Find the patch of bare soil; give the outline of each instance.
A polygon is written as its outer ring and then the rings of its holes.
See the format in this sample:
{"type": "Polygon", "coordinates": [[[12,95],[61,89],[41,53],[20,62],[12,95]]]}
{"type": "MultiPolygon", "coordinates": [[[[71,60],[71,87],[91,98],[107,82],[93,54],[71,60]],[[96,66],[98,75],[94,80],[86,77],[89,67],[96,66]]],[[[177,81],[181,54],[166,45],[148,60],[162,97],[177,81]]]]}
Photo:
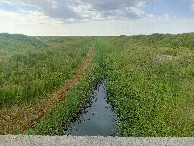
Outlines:
{"type": "Polygon", "coordinates": [[[56,106],[60,104],[61,102],[65,100],[65,96],[69,94],[70,90],[76,87],[79,80],[83,78],[84,73],[87,67],[91,62],[94,53],[93,48],[94,47],[91,47],[86,57],[84,62],[80,63],[77,67],[78,73],[73,77],[75,78],[70,79],[67,84],[66,84],[59,90],[58,91],[51,94],[47,98],[40,100],[35,104],[34,105],[30,104],[31,105],[27,104],[21,106],[15,105],[9,108],[5,107],[5,108],[0,109],[0,134],[16,134],[25,132],[28,128],[32,126],[43,117],[50,112],[51,109],[56,108],[56,106]]]}
{"type": "Polygon", "coordinates": [[[190,118],[193,122],[194,120],[194,107],[191,107],[190,110],[190,118]]]}
{"type": "Polygon", "coordinates": [[[156,55],[156,58],[158,62],[161,62],[167,60],[174,60],[178,57],[171,55],[163,55],[160,54],[156,55]]]}

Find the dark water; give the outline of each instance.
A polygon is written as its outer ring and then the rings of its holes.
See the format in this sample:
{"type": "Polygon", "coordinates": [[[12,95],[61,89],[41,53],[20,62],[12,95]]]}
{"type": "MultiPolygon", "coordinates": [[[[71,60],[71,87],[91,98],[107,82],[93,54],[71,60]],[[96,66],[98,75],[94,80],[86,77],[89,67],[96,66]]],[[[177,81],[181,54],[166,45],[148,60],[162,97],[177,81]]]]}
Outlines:
{"type": "Polygon", "coordinates": [[[117,119],[115,113],[111,110],[111,106],[112,105],[108,104],[106,90],[104,84],[100,84],[94,92],[94,93],[91,104],[85,109],[85,111],[76,122],[72,123],[72,124],[68,130],[64,132],[65,135],[84,136],[86,135],[91,136],[98,136],[96,135],[105,136],[114,136],[116,135],[118,131],[116,119],[117,119]]]}

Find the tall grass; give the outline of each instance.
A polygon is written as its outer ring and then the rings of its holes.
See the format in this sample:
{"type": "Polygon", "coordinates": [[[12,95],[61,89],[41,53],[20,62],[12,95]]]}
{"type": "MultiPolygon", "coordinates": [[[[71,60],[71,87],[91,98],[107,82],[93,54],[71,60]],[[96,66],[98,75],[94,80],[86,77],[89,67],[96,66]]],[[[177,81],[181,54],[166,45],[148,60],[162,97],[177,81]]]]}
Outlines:
{"type": "Polygon", "coordinates": [[[70,89],[70,93],[65,95],[65,101],[58,105],[56,109],[52,109],[52,111],[47,115],[38,123],[37,123],[25,133],[27,134],[48,135],[64,135],[63,131],[69,128],[67,127],[70,126],[71,122],[78,118],[81,113],[81,111],[86,105],[89,100],[92,93],[92,89],[95,85],[98,79],[94,76],[96,75],[95,71],[96,65],[93,61],[88,67],[84,74],[83,78],[80,80],[75,88],[70,89]]]}
{"type": "Polygon", "coordinates": [[[12,104],[20,104],[24,102],[33,102],[36,98],[40,98],[44,97],[47,93],[51,92],[56,88],[58,88],[66,82],[70,78],[75,74],[75,68],[83,59],[86,55],[92,43],[92,38],[74,37],[29,37],[22,35],[18,35],[0,34],[0,106],[8,106],[12,104]]]}
{"type": "Polygon", "coordinates": [[[95,57],[78,85],[66,95],[65,101],[39,122],[35,124],[33,128],[29,129],[28,134],[50,134],[48,135],[62,134],[64,128],[67,128],[69,123],[78,115],[81,109],[87,103],[93,85],[100,80],[105,80],[108,96],[114,108],[118,114],[122,137],[123,136],[194,136],[194,129],[192,112],[194,107],[194,33],[180,34],[179,35],[161,34],[130,36],[108,37],[29,37],[22,35],[16,35],[0,34],[0,106],[4,106],[14,104],[21,104],[24,102],[32,102],[37,98],[43,97],[48,93],[59,87],[63,84],[76,73],[76,66],[84,59],[95,38],[95,57]]]}
{"type": "Polygon", "coordinates": [[[122,136],[194,136],[194,129],[193,122],[190,116],[190,110],[194,105],[194,94],[193,90],[194,84],[194,56],[192,47],[194,34],[170,35],[155,34],[150,36],[116,37],[110,37],[98,38],[96,49],[103,59],[99,63],[103,69],[103,75],[105,76],[107,89],[111,101],[120,118],[121,132],[122,136]],[[173,44],[179,40],[180,42],[175,45],[173,44]]]}

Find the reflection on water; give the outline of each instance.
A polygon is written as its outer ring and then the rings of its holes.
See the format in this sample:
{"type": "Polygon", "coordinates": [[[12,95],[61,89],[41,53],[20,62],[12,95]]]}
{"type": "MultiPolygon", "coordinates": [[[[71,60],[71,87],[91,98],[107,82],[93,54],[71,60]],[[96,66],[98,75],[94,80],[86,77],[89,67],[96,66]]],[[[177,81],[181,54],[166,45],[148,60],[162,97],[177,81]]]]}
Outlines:
{"type": "Polygon", "coordinates": [[[76,122],[72,123],[72,124],[68,130],[63,132],[66,135],[85,136],[85,135],[92,136],[98,136],[96,135],[105,136],[111,136],[116,135],[116,134],[118,130],[116,122],[116,117],[115,113],[111,110],[111,106],[107,101],[107,97],[106,90],[104,84],[100,84],[94,92],[94,96],[93,97],[92,102],[85,110],[85,111],[76,122]]]}

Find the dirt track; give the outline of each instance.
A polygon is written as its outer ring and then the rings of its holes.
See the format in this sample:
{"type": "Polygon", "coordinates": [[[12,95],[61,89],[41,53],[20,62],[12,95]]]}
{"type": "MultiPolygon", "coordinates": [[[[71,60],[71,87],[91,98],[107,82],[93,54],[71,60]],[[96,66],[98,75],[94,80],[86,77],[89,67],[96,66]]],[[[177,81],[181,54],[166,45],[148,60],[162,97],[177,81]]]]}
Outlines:
{"type": "Polygon", "coordinates": [[[0,109],[0,134],[12,134],[23,133],[36,122],[38,121],[47,114],[48,114],[51,109],[54,108],[64,100],[65,100],[65,95],[69,95],[69,90],[75,88],[80,79],[82,78],[87,67],[90,63],[93,56],[93,48],[92,46],[86,56],[85,60],[76,67],[78,73],[71,79],[69,80],[67,84],[66,84],[57,91],[47,96],[49,97],[40,101],[33,105],[26,104],[21,106],[15,105],[11,107],[7,108],[0,109]]]}

